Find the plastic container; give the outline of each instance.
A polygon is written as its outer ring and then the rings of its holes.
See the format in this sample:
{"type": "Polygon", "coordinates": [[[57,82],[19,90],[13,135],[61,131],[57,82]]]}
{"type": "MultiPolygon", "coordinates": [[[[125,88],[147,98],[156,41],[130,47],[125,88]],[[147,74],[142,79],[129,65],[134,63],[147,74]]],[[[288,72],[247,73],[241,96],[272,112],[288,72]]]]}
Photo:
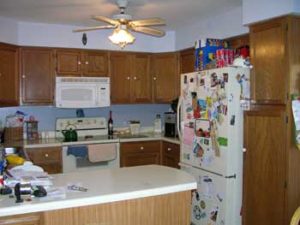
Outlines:
{"type": "Polygon", "coordinates": [[[26,131],[27,139],[30,140],[35,140],[39,138],[38,129],[38,121],[26,121],[26,131]]]}
{"type": "Polygon", "coordinates": [[[130,131],[132,135],[138,135],[140,132],[140,121],[130,121],[130,131]]]}
{"type": "Polygon", "coordinates": [[[162,133],[162,125],[161,118],[160,114],[157,114],[155,119],[154,122],[154,133],[162,133]]]}

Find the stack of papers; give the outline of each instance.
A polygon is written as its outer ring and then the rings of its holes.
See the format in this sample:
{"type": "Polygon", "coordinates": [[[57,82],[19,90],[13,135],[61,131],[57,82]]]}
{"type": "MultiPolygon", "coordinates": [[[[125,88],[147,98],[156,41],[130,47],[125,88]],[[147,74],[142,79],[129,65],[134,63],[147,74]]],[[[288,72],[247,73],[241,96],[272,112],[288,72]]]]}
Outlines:
{"type": "Polygon", "coordinates": [[[39,171],[29,171],[19,168],[21,169],[14,169],[8,170],[8,178],[4,180],[5,185],[10,186],[8,187],[13,187],[18,183],[23,182],[27,183],[27,182],[34,186],[38,185],[45,186],[49,186],[53,185],[52,178],[53,177],[50,177],[48,173],[39,171]]]}

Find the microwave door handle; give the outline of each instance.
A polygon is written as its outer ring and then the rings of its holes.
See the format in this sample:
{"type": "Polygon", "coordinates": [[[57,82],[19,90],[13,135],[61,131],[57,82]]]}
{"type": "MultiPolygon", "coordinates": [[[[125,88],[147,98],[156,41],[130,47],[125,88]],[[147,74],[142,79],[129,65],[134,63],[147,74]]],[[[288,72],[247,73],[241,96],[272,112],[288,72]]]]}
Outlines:
{"type": "Polygon", "coordinates": [[[177,110],[177,130],[179,139],[181,142],[182,138],[181,123],[181,108],[183,107],[181,107],[183,99],[182,96],[180,96],[178,101],[177,110]]]}

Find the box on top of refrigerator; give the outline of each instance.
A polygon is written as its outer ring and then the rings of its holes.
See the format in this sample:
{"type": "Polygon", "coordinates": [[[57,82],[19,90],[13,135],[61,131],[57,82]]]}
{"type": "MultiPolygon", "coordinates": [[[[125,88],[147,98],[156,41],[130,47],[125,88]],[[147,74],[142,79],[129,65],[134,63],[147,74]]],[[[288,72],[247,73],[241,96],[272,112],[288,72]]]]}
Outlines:
{"type": "Polygon", "coordinates": [[[216,68],[216,61],[215,63],[216,55],[216,51],[219,49],[228,48],[228,44],[225,40],[206,38],[208,39],[202,39],[195,42],[195,70],[198,71],[200,70],[216,68]]]}

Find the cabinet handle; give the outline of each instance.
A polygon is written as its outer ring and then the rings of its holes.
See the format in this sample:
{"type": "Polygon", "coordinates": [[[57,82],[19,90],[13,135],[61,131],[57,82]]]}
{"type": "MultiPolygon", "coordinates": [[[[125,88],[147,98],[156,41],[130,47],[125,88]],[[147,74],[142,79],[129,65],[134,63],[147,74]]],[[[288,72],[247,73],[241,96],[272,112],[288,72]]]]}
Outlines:
{"type": "Polygon", "coordinates": [[[87,65],[90,63],[87,61],[84,63],[87,65]]]}
{"type": "Polygon", "coordinates": [[[132,78],[135,80],[137,80],[137,77],[132,78]]]}
{"type": "Polygon", "coordinates": [[[27,77],[23,74],[22,77],[24,79],[27,77]]]}
{"type": "Polygon", "coordinates": [[[169,147],[168,149],[167,147],[167,151],[171,151],[173,149],[169,147]]]}
{"type": "Polygon", "coordinates": [[[127,77],[127,80],[130,80],[130,77],[127,77]]]}
{"type": "Polygon", "coordinates": [[[45,156],[47,158],[50,156],[46,153],[45,156]]]}
{"type": "Polygon", "coordinates": [[[155,77],[153,77],[153,80],[156,81],[158,79],[155,77]]]}
{"type": "Polygon", "coordinates": [[[78,65],[81,65],[81,61],[78,61],[78,65]]]}
{"type": "Polygon", "coordinates": [[[140,150],[144,150],[144,147],[142,146],[141,145],[140,150]]]}

